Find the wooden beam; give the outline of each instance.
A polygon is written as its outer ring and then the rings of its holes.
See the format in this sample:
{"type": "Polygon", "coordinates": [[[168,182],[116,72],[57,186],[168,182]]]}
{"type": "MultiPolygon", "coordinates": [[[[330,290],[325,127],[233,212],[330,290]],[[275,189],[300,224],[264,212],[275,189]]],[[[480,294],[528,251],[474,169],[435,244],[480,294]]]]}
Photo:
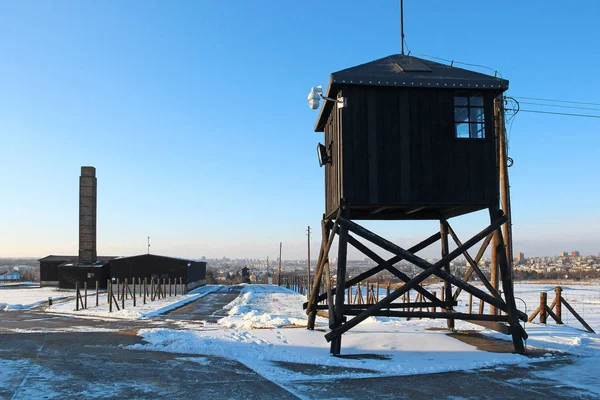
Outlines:
{"type": "MultiPolygon", "coordinates": [[[[461,320],[482,321],[508,322],[509,318],[507,315],[473,314],[454,312],[449,312],[445,311],[441,312],[413,311],[392,311],[382,310],[372,315],[375,316],[394,317],[403,318],[437,318],[441,319],[445,318],[461,320]]],[[[359,315],[362,310],[348,310],[343,314],[348,315],[359,315]]]]}
{"type": "MultiPolygon", "coordinates": [[[[324,266],[326,257],[328,259],[328,254],[334,239],[338,225],[338,220],[342,210],[341,207],[338,211],[337,217],[327,242],[325,248],[322,247],[322,251],[320,252],[320,256],[317,267],[315,273],[315,277],[313,286],[313,290],[310,295],[307,306],[306,313],[310,315],[311,312],[313,312],[312,307],[316,303],[316,299],[318,295],[318,289],[323,271],[324,266]]],[[[307,283],[310,285],[310,282],[307,283]]]]}
{"type": "MultiPolygon", "coordinates": [[[[394,264],[404,259],[404,256],[395,256],[390,259],[385,261],[365,246],[363,245],[368,251],[363,252],[368,257],[372,259],[376,258],[380,260],[377,266],[347,281],[344,289],[347,289],[368,278],[384,270],[387,270],[399,278],[407,282],[410,278],[393,267],[394,264]],[[375,255],[372,257],[368,254],[375,255]],[[401,278],[402,275],[405,278],[401,278]]],[[[407,250],[412,253],[417,253],[440,239],[440,233],[438,232],[407,250]]],[[[360,251],[363,247],[355,245],[356,242],[361,243],[349,234],[349,243],[351,244],[360,251]]],[[[326,293],[317,297],[317,303],[326,299],[326,293]]],[[[304,302],[303,309],[307,309],[308,302],[304,302]]],[[[333,289],[335,294],[337,287],[333,289]]]]}
{"type": "MultiPolygon", "coordinates": [[[[349,243],[355,247],[355,248],[374,261],[383,266],[387,270],[403,281],[406,282],[410,281],[411,278],[397,269],[392,265],[384,260],[374,252],[362,243],[355,238],[349,234],[349,243]]],[[[435,296],[421,286],[418,286],[414,289],[418,292],[422,294],[426,297],[431,301],[440,301],[435,296]]]]}
{"type": "MultiPolygon", "coordinates": [[[[479,262],[483,256],[493,236],[493,233],[490,233],[485,239],[480,248],[474,260],[475,264],[479,262]]],[[[468,282],[474,270],[471,266],[463,278],[463,281],[468,282]]],[[[453,296],[456,301],[460,294],[462,290],[461,288],[457,288],[457,289],[453,296]]]]}
{"type": "MultiPolygon", "coordinates": [[[[337,265],[336,286],[344,287],[346,275],[347,250],[348,238],[348,228],[342,225],[339,229],[338,254],[337,265]]],[[[343,324],[344,316],[344,290],[336,291],[335,297],[334,310],[335,319],[334,319],[335,329],[343,324]]],[[[338,355],[341,351],[341,335],[338,336],[332,341],[330,349],[331,354],[338,355]]],[[[347,215],[347,209],[342,207],[344,215],[347,215]]]]}
{"type": "MultiPolygon", "coordinates": [[[[470,255],[468,251],[466,251],[462,254],[470,265],[473,271],[475,271],[480,280],[488,290],[491,295],[501,300],[501,297],[497,290],[493,287],[477,265],[475,261],[470,255]]],[[[457,246],[461,246],[462,244],[460,240],[449,224],[448,225],[448,230],[450,234],[457,246]]]]}
{"type": "MultiPolygon", "coordinates": [[[[434,306],[439,307],[454,306],[458,303],[453,301],[449,302],[423,302],[419,302],[403,303],[393,303],[389,305],[386,309],[395,309],[410,308],[429,307],[434,306]]],[[[368,308],[366,304],[345,304],[344,310],[363,310],[368,308]]],[[[323,304],[319,304],[316,306],[317,310],[328,310],[328,305],[323,304]]]]}
{"type": "Polygon", "coordinates": [[[410,215],[418,212],[423,210],[427,208],[428,207],[415,207],[417,208],[410,209],[406,211],[405,212],[406,215],[410,215]]]}
{"type": "Polygon", "coordinates": [[[496,249],[498,261],[499,270],[501,277],[503,291],[505,296],[508,316],[514,348],[517,353],[522,354],[525,352],[523,341],[523,329],[520,324],[519,319],[519,311],[516,306],[514,295],[514,289],[512,279],[512,272],[508,260],[501,231],[499,228],[494,234],[498,244],[496,249]]]}
{"type": "MultiPolygon", "coordinates": [[[[390,252],[398,255],[402,255],[406,260],[421,268],[426,270],[434,265],[379,236],[365,228],[351,221],[344,218],[340,218],[339,223],[348,226],[349,230],[369,241],[390,252]]],[[[433,274],[444,280],[446,280],[472,294],[476,297],[505,311],[506,311],[506,303],[465,282],[454,276],[440,270],[440,268],[435,268],[433,274]]],[[[470,239],[462,246],[454,250],[436,264],[448,262],[452,261],[466,249],[468,249],[478,242],[501,225],[507,221],[506,216],[500,216],[489,226],[470,239]]],[[[519,315],[522,320],[527,320],[527,314],[519,312],[519,315]]]]}
{"type": "Polygon", "coordinates": [[[548,305],[546,311],[548,315],[554,319],[557,324],[562,324],[562,322],[552,310],[548,305]]]}
{"type": "MultiPolygon", "coordinates": [[[[500,218],[492,224],[469,240],[462,246],[449,253],[446,257],[432,265],[427,262],[386,240],[344,218],[340,218],[340,225],[344,226],[356,233],[391,252],[404,255],[408,260],[419,266],[428,266],[425,270],[388,296],[359,314],[341,326],[334,329],[324,336],[330,341],[357,325],[372,315],[391,304],[393,301],[412,289],[427,278],[440,270],[445,263],[453,259],[470,247],[498,228],[499,224],[505,222],[507,218],[500,218]]],[[[481,295],[490,299],[491,301],[498,302],[496,299],[478,289],[473,288],[469,285],[469,289],[476,289],[477,294],[473,293],[475,295],[481,295]]]]}
{"type": "Polygon", "coordinates": [[[529,317],[527,322],[532,322],[540,312],[540,308],[538,305],[538,307],[529,317]]]}
{"type": "MultiPolygon", "coordinates": [[[[440,221],[441,245],[441,254],[442,258],[447,256],[449,251],[448,236],[449,225],[446,220],[442,218],[440,221]]],[[[446,281],[444,283],[444,299],[448,300],[452,298],[452,288],[450,282],[446,281]]],[[[447,319],[447,327],[450,331],[455,329],[455,324],[453,319],[447,319]]],[[[448,261],[443,265],[443,269],[447,274],[451,275],[450,266],[450,262],[448,261]]],[[[451,306],[445,309],[450,313],[453,311],[451,306]]]]}
{"type": "Polygon", "coordinates": [[[511,334],[510,327],[504,323],[499,322],[487,321],[483,321],[467,320],[465,321],[476,325],[477,325],[502,333],[506,335],[510,335],[511,334]]]}
{"type": "Polygon", "coordinates": [[[391,207],[386,206],[385,207],[381,207],[376,209],[372,211],[371,212],[372,215],[379,213],[386,210],[390,208],[391,207]]]}
{"type": "Polygon", "coordinates": [[[565,299],[561,297],[561,302],[576,318],[585,328],[588,332],[595,333],[595,332],[585,321],[570,305],[565,299]]]}

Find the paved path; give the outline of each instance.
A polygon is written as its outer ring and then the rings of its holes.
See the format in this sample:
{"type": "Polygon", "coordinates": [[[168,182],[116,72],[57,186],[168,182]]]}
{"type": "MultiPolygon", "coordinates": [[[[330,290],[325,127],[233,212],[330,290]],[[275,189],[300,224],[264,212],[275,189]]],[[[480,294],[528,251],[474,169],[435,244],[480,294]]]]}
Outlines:
{"type": "MultiPolygon", "coordinates": [[[[538,362],[524,369],[519,367],[484,369],[473,372],[458,372],[398,377],[385,377],[362,379],[336,379],[287,382],[281,385],[271,382],[237,361],[218,357],[131,350],[126,347],[144,342],[136,333],[140,328],[163,327],[177,329],[180,320],[201,322],[204,318],[218,320],[222,306],[239,295],[239,288],[223,289],[170,313],[163,318],[147,320],[100,320],[47,314],[39,310],[16,312],[0,312],[0,399],[58,398],[63,399],[102,398],[151,398],[196,399],[200,398],[221,399],[349,399],[417,399],[421,398],[438,399],[512,399],[597,399],[596,395],[556,382],[542,379],[535,375],[536,370],[556,367],[556,363],[538,362]],[[60,332],[68,329],[76,332],[60,332]]],[[[322,373],[321,366],[279,363],[277,367],[301,371],[308,375],[322,373]]],[[[351,371],[331,368],[328,373],[346,375],[351,371]]],[[[573,362],[567,358],[562,363],[573,362]]]]}
{"type": "Polygon", "coordinates": [[[215,323],[220,319],[228,315],[222,308],[238,297],[242,287],[238,286],[223,286],[216,291],[212,292],[197,300],[167,313],[162,318],[181,320],[202,320],[211,323],[215,323]]]}

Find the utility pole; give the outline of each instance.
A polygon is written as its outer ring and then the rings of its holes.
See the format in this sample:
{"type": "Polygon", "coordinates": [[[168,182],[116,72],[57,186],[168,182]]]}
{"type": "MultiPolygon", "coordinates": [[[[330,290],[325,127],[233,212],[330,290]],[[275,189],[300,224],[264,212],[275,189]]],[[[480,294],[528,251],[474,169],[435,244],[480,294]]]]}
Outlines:
{"type": "Polygon", "coordinates": [[[150,238],[148,235],[147,240],[148,241],[147,244],[148,250],[148,254],[150,254],[150,238]]]}
{"type": "Polygon", "coordinates": [[[310,264],[311,263],[310,256],[310,241],[311,229],[309,225],[307,229],[308,243],[308,258],[307,262],[308,276],[307,295],[310,296],[311,287],[312,287],[311,283],[311,279],[310,264]]]}
{"type": "Polygon", "coordinates": [[[281,286],[281,265],[282,259],[281,261],[282,253],[282,242],[280,242],[279,262],[278,280],[278,286],[281,286]]]}
{"type": "Polygon", "coordinates": [[[267,284],[271,284],[269,282],[270,277],[269,274],[269,258],[267,255],[267,261],[266,259],[267,265],[267,284]]]}
{"type": "Polygon", "coordinates": [[[403,16],[403,0],[400,0],[400,18],[401,38],[401,54],[403,55],[405,54],[404,49],[404,39],[405,35],[404,35],[403,16]]]}

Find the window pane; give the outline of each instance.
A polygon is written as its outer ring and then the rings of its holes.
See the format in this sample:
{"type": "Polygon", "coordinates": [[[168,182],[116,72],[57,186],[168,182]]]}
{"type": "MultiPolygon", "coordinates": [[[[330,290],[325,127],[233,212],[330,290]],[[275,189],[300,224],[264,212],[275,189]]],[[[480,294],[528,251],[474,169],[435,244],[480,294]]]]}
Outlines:
{"type": "Polygon", "coordinates": [[[483,97],[481,96],[471,96],[470,99],[470,105],[472,106],[479,107],[483,107],[484,103],[483,102],[483,97]]]}
{"type": "Polygon", "coordinates": [[[457,123],[456,126],[456,137],[459,138],[469,138],[469,124],[467,123],[457,123]]]}
{"type": "Polygon", "coordinates": [[[474,138],[481,139],[485,138],[485,125],[480,123],[476,123],[474,124],[469,124],[470,130],[470,138],[474,138]]]}
{"type": "Polygon", "coordinates": [[[470,108],[470,122],[473,122],[484,123],[484,109],[482,108],[470,108]]]}
{"type": "Polygon", "coordinates": [[[455,122],[459,123],[460,122],[469,122],[469,115],[468,111],[469,109],[465,107],[455,107],[454,111],[455,117],[455,122]]]}
{"type": "Polygon", "coordinates": [[[465,96],[455,96],[454,99],[454,105],[457,106],[468,106],[468,98],[465,96]]]}

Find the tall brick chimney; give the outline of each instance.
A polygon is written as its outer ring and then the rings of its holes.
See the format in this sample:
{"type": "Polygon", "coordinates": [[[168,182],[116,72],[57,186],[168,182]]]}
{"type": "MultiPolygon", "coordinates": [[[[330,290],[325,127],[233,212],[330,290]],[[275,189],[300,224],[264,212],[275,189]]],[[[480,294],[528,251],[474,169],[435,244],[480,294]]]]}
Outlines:
{"type": "Polygon", "coordinates": [[[90,264],[96,262],[97,258],[96,243],[96,227],[97,193],[97,179],[95,175],[96,171],[94,167],[88,166],[81,166],[79,206],[79,264],[90,264]]]}

